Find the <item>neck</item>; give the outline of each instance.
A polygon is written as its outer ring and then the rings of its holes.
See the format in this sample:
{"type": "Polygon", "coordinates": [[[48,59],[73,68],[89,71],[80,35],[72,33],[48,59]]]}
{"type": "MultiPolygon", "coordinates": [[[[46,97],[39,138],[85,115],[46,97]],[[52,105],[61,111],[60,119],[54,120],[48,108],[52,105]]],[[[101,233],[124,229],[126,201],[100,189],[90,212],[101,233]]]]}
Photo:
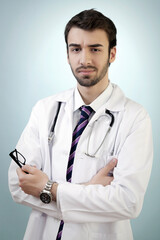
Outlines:
{"type": "Polygon", "coordinates": [[[88,105],[92,103],[104,90],[108,87],[109,81],[107,81],[104,83],[100,81],[99,83],[93,86],[89,87],[85,87],[78,84],[77,87],[83,100],[86,105],[88,105]]]}

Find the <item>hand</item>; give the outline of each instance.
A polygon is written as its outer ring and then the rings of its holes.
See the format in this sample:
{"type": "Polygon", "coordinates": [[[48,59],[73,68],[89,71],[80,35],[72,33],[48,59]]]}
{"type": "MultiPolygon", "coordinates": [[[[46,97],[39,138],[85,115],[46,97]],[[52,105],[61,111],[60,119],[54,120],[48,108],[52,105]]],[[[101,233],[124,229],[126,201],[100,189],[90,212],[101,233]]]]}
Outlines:
{"type": "Polygon", "coordinates": [[[99,170],[99,172],[94,176],[92,178],[86,185],[99,184],[105,186],[110,185],[114,178],[112,177],[114,176],[110,176],[110,171],[111,171],[116,167],[117,163],[118,160],[114,158],[114,159],[111,160],[106,166],[99,170]]]}
{"type": "Polygon", "coordinates": [[[39,197],[40,193],[44,188],[46,183],[47,183],[48,179],[48,177],[45,173],[38,169],[34,166],[25,165],[21,168],[23,169],[19,168],[17,169],[17,173],[19,180],[19,185],[23,191],[27,194],[32,195],[36,197],[39,197]],[[30,173],[28,174],[24,173],[26,172],[30,173]]]}

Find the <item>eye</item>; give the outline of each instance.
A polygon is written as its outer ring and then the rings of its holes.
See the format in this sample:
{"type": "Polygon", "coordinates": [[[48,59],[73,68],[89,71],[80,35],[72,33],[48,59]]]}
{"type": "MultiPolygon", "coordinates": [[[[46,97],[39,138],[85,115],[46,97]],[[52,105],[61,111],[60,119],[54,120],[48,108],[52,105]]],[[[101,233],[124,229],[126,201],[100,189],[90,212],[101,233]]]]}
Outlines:
{"type": "Polygon", "coordinates": [[[100,49],[96,48],[92,48],[91,51],[94,52],[100,52],[100,49]]]}
{"type": "Polygon", "coordinates": [[[71,51],[76,53],[80,52],[81,49],[76,47],[77,48],[72,48],[71,51]]]}

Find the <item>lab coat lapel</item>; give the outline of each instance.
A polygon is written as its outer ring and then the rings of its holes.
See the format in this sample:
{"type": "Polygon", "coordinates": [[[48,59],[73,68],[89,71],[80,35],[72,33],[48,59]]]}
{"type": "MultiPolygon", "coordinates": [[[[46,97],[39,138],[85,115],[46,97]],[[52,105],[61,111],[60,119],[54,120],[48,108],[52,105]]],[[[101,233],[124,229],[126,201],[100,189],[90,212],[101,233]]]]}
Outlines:
{"type": "Polygon", "coordinates": [[[65,116],[66,121],[65,122],[65,126],[66,124],[65,128],[66,128],[68,133],[70,133],[67,135],[66,136],[64,131],[65,145],[66,143],[69,147],[71,144],[72,140],[73,124],[73,99],[74,89],[75,88],[71,89],[66,92],[65,92],[58,96],[58,101],[60,101],[64,104],[62,118],[65,116]]]}
{"type": "Polygon", "coordinates": [[[67,129],[69,126],[72,130],[73,122],[73,100],[74,88],[71,89],[67,91],[63,92],[58,96],[57,101],[59,101],[65,104],[64,109],[64,114],[68,116],[67,129]]]}
{"type": "Polygon", "coordinates": [[[105,110],[107,109],[113,113],[115,112],[119,112],[124,110],[125,104],[125,97],[123,93],[117,85],[113,84],[112,84],[113,86],[113,90],[111,96],[107,102],[100,107],[98,111],[94,114],[90,121],[88,125],[89,126],[100,117],[100,116],[105,114],[105,110]]]}

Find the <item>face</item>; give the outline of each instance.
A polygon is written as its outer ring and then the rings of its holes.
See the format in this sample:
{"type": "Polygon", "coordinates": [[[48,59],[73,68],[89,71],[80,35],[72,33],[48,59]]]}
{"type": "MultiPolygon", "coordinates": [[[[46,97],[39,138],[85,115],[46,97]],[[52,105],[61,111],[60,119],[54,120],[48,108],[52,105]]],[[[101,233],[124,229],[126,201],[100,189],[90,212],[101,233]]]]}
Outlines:
{"type": "MultiPolygon", "coordinates": [[[[89,87],[96,85],[101,82],[107,85],[108,83],[108,68],[110,63],[114,61],[113,56],[113,48],[109,57],[109,43],[108,38],[104,30],[98,29],[91,31],[86,31],[79,28],[73,27],[70,31],[68,35],[68,61],[70,65],[72,71],[79,85],[89,87]]],[[[115,59],[115,53],[114,56],[115,59]]]]}

